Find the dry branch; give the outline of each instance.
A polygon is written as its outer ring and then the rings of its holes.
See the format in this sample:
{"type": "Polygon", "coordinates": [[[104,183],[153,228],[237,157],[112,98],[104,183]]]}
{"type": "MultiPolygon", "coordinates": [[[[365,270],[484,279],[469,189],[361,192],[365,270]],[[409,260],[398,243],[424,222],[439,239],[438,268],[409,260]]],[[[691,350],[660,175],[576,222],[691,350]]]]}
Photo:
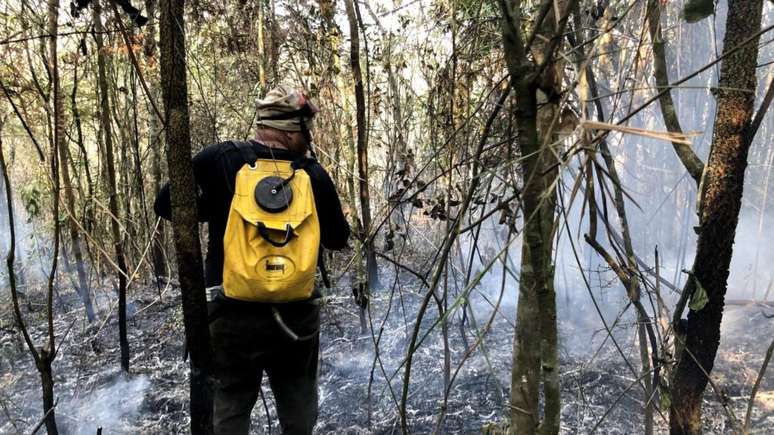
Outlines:
{"type": "Polygon", "coordinates": [[[594,121],[582,121],[581,127],[588,130],[592,130],[617,131],[623,133],[636,135],[679,144],[691,145],[693,141],[689,138],[701,135],[701,132],[695,132],[683,133],[659,131],[613,124],[594,121]]]}

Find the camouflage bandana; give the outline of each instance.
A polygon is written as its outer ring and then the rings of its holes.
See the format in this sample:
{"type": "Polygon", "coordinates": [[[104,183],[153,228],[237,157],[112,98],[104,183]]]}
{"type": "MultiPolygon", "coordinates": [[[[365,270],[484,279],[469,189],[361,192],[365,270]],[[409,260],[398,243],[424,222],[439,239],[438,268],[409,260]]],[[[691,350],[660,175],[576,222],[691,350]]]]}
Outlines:
{"type": "Polygon", "coordinates": [[[260,127],[267,127],[279,130],[293,132],[298,132],[302,131],[301,124],[301,117],[296,117],[288,119],[263,119],[270,117],[295,112],[301,109],[307,104],[311,110],[311,116],[302,118],[307,129],[312,129],[313,117],[318,110],[301,92],[288,86],[280,85],[267,93],[263,99],[256,99],[256,105],[257,125],[260,127]]]}

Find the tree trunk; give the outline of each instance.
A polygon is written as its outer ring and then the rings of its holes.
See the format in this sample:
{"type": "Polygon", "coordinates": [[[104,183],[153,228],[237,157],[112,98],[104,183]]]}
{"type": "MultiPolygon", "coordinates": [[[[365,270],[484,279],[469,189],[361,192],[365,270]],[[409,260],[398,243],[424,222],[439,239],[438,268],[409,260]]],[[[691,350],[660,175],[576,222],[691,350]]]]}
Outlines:
{"type": "Polygon", "coordinates": [[[258,67],[260,90],[257,94],[262,95],[266,92],[267,81],[266,80],[265,65],[267,64],[266,60],[264,38],[264,8],[263,1],[260,0],[256,2],[257,14],[257,30],[256,35],[257,43],[258,67]]]}
{"type": "MultiPolygon", "coordinates": [[[[522,157],[521,162],[524,184],[521,194],[523,205],[524,224],[516,333],[514,337],[513,363],[511,382],[511,434],[556,434],[559,430],[560,407],[554,270],[552,256],[554,235],[553,226],[556,195],[554,184],[558,175],[556,140],[551,133],[557,108],[556,92],[561,82],[561,67],[557,67],[553,59],[553,42],[528,47],[522,34],[520,1],[501,1],[504,52],[516,99],[514,114],[518,127],[518,141],[522,157]],[[539,400],[541,378],[545,402],[542,420],[540,415],[539,400]],[[535,63],[527,58],[528,51],[532,52],[535,63]],[[539,98],[543,107],[538,111],[539,98]]],[[[566,25],[568,2],[559,2],[563,17],[555,16],[552,6],[542,22],[538,22],[540,37],[548,41],[556,41],[566,25]]]]}
{"type": "MultiPolygon", "coordinates": [[[[16,282],[17,275],[14,268],[16,249],[16,242],[12,187],[10,183],[10,178],[2,147],[2,134],[0,134],[0,171],[2,175],[6,204],[8,212],[9,240],[9,247],[6,259],[6,263],[15,323],[20,332],[35,363],[41,379],[41,384],[43,408],[43,420],[46,426],[48,435],[58,435],[58,429],[56,424],[54,408],[53,378],[51,368],[53,358],[45,348],[37,351],[22,317],[19,305],[19,295],[16,282]]],[[[54,17],[54,28],[56,32],[56,13],[58,7],[53,0],[49,4],[49,26],[54,17]]],[[[53,347],[53,329],[49,329],[49,348],[53,347]]],[[[52,318],[49,317],[49,326],[52,327],[52,318]]],[[[3,125],[0,119],[0,133],[3,125]]],[[[49,309],[49,316],[53,314],[49,309]]],[[[52,161],[52,165],[57,164],[52,161]]]]}
{"type": "MultiPolygon", "coordinates": [[[[685,343],[679,357],[672,384],[672,396],[670,412],[670,429],[673,434],[701,434],[701,398],[708,382],[707,376],[712,370],[720,339],[720,331],[734,238],[740,209],[748,151],[751,142],[748,138],[747,129],[752,117],[756,85],[756,68],[759,38],[754,38],[746,47],[723,60],[716,94],[717,106],[712,146],[700,189],[698,239],[692,274],[682,291],[689,297],[702,287],[706,292],[709,300],[701,310],[689,310],[685,331],[685,343]]],[[[734,48],[760,29],[763,0],[729,0],[724,47],[724,53],[734,48]]]]}
{"type": "MultiPolygon", "coordinates": [[[[153,157],[151,164],[151,173],[153,192],[160,191],[163,176],[162,171],[162,151],[160,121],[155,110],[149,107],[148,114],[148,145],[151,150],[153,157]]],[[[157,0],[145,0],[146,12],[149,19],[145,27],[146,34],[144,52],[147,62],[155,63],[157,51],[156,38],[156,14],[157,0]]],[[[159,231],[154,237],[151,253],[154,275],[160,290],[160,277],[166,277],[166,263],[163,249],[166,245],[166,239],[163,227],[159,227],[159,231]]],[[[159,90],[158,78],[154,76],[149,85],[152,97],[158,101],[159,90]]]]}
{"type": "Polygon", "coordinates": [[[49,435],[55,435],[59,433],[55,419],[55,415],[54,384],[52,369],[52,365],[54,357],[47,349],[41,349],[40,357],[37,363],[37,367],[41,380],[44,416],[46,429],[49,435]]]}
{"type": "MultiPolygon", "coordinates": [[[[370,198],[368,180],[368,162],[366,112],[365,96],[362,73],[360,65],[360,47],[357,14],[357,4],[352,0],[345,0],[346,11],[349,24],[351,43],[351,66],[353,75],[356,106],[358,173],[359,181],[359,195],[361,210],[361,220],[362,224],[361,239],[363,241],[367,272],[367,285],[368,289],[378,287],[378,273],[373,238],[370,233],[371,227],[371,221],[370,198]]],[[[370,290],[366,289],[366,293],[370,290]]]]}
{"type": "Polygon", "coordinates": [[[162,93],[164,105],[164,119],[166,127],[166,145],[172,209],[172,223],[181,291],[187,348],[191,357],[190,394],[191,432],[195,434],[206,434],[212,431],[212,400],[208,379],[211,363],[211,354],[200,242],[196,203],[193,199],[197,196],[191,158],[188,100],[187,94],[184,21],[184,0],[163,0],[160,4],[160,41],[162,93]]]}
{"type": "MultiPolygon", "coordinates": [[[[89,165],[88,157],[84,142],[82,124],[77,102],[78,85],[79,81],[77,73],[79,63],[79,57],[74,64],[74,69],[73,86],[71,94],[71,106],[76,132],[76,142],[83,160],[83,173],[85,174],[87,196],[83,191],[80,182],[76,183],[82,198],[86,195],[89,200],[93,198],[94,192],[93,193],[94,185],[89,165]]],[[[93,222],[93,207],[84,207],[82,214],[82,220],[86,229],[90,228],[90,222],[93,222]]],[[[76,161],[71,154],[67,153],[76,173],[78,172],[76,161]]],[[[85,247],[88,255],[88,243],[85,247]]],[[[65,150],[70,150],[66,146],[65,150]]]]}
{"type": "Polygon", "coordinates": [[[84,304],[87,319],[90,324],[94,319],[94,312],[90,297],[88,281],[83,260],[83,254],[81,248],[81,239],[76,220],[75,194],[73,190],[72,181],[69,170],[69,164],[68,153],[63,143],[59,148],[59,158],[67,205],[69,212],[69,227],[70,233],[72,254],[73,254],[78,281],[77,291],[84,304]]]}
{"type": "Polygon", "coordinates": [[[59,223],[58,219],[59,211],[59,167],[57,159],[57,150],[63,148],[64,136],[64,124],[63,99],[59,77],[58,64],[58,28],[59,0],[48,0],[47,30],[49,34],[48,64],[50,77],[52,83],[53,129],[52,149],[50,155],[52,185],[53,211],[53,225],[54,229],[53,240],[52,265],[48,280],[47,305],[46,305],[48,329],[48,342],[39,350],[39,358],[35,358],[37,368],[41,378],[43,409],[46,429],[49,435],[58,435],[58,430],[55,417],[54,384],[51,365],[55,357],[55,341],[53,319],[53,296],[59,251],[59,223]]]}
{"type": "Polygon", "coordinates": [[[77,291],[84,305],[87,319],[90,324],[94,320],[95,316],[90,296],[90,292],[83,259],[83,253],[81,247],[81,240],[76,220],[75,198],[69,171],[69,163],[66,152],[64,147],[60,147],[59,152],[60,165],[62,172],[62,180],[64,183],[65,197],[69,211],[69,227],[70,233],[72,254],[73,254],[78,281],[77,291]]]}
{"type": "MultiPolygon", "coordinates": [[[[354,245],[354,267],[353,294],[355,299],[355,303],[359,306],[359,318],[361,330],[361,334],[366,334],[367,330],[367,320],[366,315],[368,299],[366,274],[363,262],[363,244],[359,242],[354,245]]],[[[357,207],[355,181],[354,182],[355,160],[356,151],[354,141],[352,137],[351,118],[349,118],[347,125],[347,139],[349,151],[347,158],[347,179],[348,197],[354,216],[354,223],[356,234],[362,234],[362,223],[355,213],[357,207]]]]}
{"type": "Polygon", "coordinates": [[[110,108],[105,55],[103,49],[103,36],[104,30],[102,22],[100,0],[93,0],[93,20],[95,28],[94,36],[97,48],[98,74],[98,84],[100,100],[100,125],[103,135],[105,150],[105,164],[107,172],[107,179],[108,187],[111,230],[118,269],[119,289],[118,294],[119,302],[118,306],[119,324],[119,340],[121,356],[121,366],[124,371],[129,372],[129,345],[127,335],[126,312],[127,269],[124,254],[124,247],[118,220],[120,216],[116,188],[116,175],[110,119],[110,108]]]}

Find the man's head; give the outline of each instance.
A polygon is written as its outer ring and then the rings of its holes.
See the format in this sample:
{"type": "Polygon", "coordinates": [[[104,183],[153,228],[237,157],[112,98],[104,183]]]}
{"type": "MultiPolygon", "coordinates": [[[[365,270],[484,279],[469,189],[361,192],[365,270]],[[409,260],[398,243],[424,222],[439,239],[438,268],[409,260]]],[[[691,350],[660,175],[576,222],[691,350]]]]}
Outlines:
{"type": "Polygon", "coordinates": [[[303,93],[290,87],[281,85],[267,92],[264,98],[256,100],[257,127],[257,139],[270,146],[278,146],[300,153],[305,153],[311,144],[311,136],[310,131],[315,114],[319,111],[317,107],[305,97],[303,93]]]}

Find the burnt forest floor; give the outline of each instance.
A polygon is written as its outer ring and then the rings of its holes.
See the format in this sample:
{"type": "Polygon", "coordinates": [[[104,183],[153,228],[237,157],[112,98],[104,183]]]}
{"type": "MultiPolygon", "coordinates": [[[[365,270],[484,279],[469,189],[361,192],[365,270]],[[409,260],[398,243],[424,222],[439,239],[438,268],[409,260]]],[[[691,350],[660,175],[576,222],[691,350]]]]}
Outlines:
{"type": "MultiPolygon", "coordinates": [[[[159,291],[153,283],[134,287],[129,295],[131,368],[129,376],[120,371],[114,292],[104,289],[97,292],[98,320],[89,326],[73,292],[62,291],[57,299],[55,325],[59,354],[54,364],[57,423],[64,434],[94,434],[99,426],[105,434],[187,434],[188,365],[183,360],[183,330],[178,288],[169,284],[159,300],[159,291]]],[[[380,290],[370,299],[374,334],[360,335],[359,312],[347,288],[333,289],[322,310],[318,433],[400,433],[397,406],[403,383],[402,364],[422,295],[409,276],[400,275],[402,291],[380,290]],[[379,339],[379,358],[374,365],[374,339],[379,339]],[[388,320],[382,329],[382,321],[389,310],[388,320]]],[[[608,434],[642,433],[643,392],[616,349],[605,336],[595,312],[580,301],[559,309],[560,365],[562,392],[562,433],[588,433],[597,425],[596,432],[608,434]]],[[[473,352],[460,369],[448,397],[445,419],[440,433],[476,433],[502,427],[507,416],[515,307],[511,301],[495,319],[482,347],[473,352]]],[[[750,391],[774,331],[774,321],[766,318],[759,307],[737,307],[726,311],[722,341],[713,376],[724,400],[740,420],[744,418],[750,391]]],[[[32,359],[14,325],[7,288],[0,295],[0,434],[29,433],[41,417],[39,380],[32,359]]],[[[443,347],[439,327],[429,334],[414,356],[407,411],[412,433],[431,433],[436,426],[443,402],[443,347]]],[[[774,369],[770,368],[762,383],[752,415],[752,433],[774,433],[774,369]]],[[[730,433],[730,424],[718,395],[708,388],[704,406],[705,433],[730,433]]],[[[260,399],[253,412],[253,433],[279,432],[271,392],[264,382],[266,410],[260,399]]],[[[22,301],[34,342],[41,346],[45,337],[43,294],[22,301]]],[[[638,368],[637,351],[631,323],[622,322],[614,335],[626,357],[638,368]]],[[[448,326],[452,374],[465,354],[457,316],[448,326]]],[[[437,306],[432,301],[421,329],[422,335],[437,319],[437,306]]],[[[478,325],[485,325],[492,308],[475,317],[478,325]]],[[[665,420],[656,414],[657,433],[666,433],[665,420]]],[[[476,340],[470,328],[466,330],[468,345],[476,340]]]]}

